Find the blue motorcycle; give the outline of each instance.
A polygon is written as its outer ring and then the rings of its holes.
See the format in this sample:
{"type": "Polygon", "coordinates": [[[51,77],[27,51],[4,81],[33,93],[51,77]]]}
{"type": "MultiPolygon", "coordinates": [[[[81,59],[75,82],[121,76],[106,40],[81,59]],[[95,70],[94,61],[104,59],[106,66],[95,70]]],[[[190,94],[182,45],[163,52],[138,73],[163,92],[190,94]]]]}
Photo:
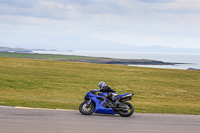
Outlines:
{"type": "Polygon", "coordinates": [[[134,108],[133,105],[125,101],[131,100],[133,95],[135,94],[131,93],[126,93],[121,95],[110,93],[111,92],[105,93],[100,93],[98,90],[94,89],[90,91],[84,96],[85,101],[81,103],[79,107],[79,111],[84,115],[90,115],[94,113],[111,114],[118,114],[123,117],[127,117],[131,116],[134,112],[134,108]]]}

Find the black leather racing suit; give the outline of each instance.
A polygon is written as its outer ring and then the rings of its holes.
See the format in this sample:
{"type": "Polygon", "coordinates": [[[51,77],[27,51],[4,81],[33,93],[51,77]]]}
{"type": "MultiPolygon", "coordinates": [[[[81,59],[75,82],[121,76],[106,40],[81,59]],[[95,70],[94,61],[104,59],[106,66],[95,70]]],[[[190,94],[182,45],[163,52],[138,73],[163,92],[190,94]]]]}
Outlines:
{"type": "Polygon", "coordinates": [[[108,86],[104,86],[100,91],[101,92],[107,92],[108,94],[108,99],[113,103],[115,103],[115,98],[113,98],[113,94],[111,93],[116,93],[116,91],[115,91],[108,86]]]}
{"type": "Polygon", "coordinates": [[[117,92],[115,91],[108,86],[104,86],[101,90],[100,88],[100,92],[117,92]]]}

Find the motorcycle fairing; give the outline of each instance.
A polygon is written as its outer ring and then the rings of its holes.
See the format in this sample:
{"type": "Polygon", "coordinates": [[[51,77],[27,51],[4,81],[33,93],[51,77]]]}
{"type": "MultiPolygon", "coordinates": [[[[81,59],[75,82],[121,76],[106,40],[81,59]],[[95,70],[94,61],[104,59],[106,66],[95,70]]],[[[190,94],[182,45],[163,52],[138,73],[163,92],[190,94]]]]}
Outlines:
{"type": "Polygon", "coordinates": [[[103,96],[107,96],[109,94],[106,92],[102,93],[98,93],[98,95],[103,96]]]}
{"type": "Polygon", "coordinates": [[[88,92],[85,97],[85,98],[87,101],[88,104],[89,102],[88,98],[89,99],[91,99],[95,104],[95,113],[111,114],[115,114],[114,110],[111,108],[107,108],[103,107],[103,103],[104,104],[106,100],[107,99],[101,96],[95,95],[90,92],[88,92]]]}

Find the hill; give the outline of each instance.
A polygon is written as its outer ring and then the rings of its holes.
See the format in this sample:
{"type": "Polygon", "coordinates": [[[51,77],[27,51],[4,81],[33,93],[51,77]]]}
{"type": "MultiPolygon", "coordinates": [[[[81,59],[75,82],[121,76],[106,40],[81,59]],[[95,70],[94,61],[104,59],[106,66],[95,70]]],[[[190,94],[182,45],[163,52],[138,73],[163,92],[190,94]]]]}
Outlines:
{"type": "Polygon", "coordinates": [[[14,48],[4,47],[0,47],[0,52],[14,52],[27,53],[31,53],[32,51],[27,49],[19,48],[14,48]]]}
{"type": "Polygon", "coordinates": [[[120,65],[98,64],[85,63],[61,61],[30,59],[4,57],[0,57],[0,105],[13,106],[23,106],[32,107],[53,108],[78,109],[79,104],[83,101],[84,95],[90,90],[96,88],[99,81],[104,81],[112,88],[120,94],[129,92],[133,92],[135,94],[133,98],[130,102],[134,105],[136,112],[161,113],[192,114],[200,114],[200,92],[199,88],[200,84],[199,80],[200,80],[199,71],[159,69],[136,67],[120,65]]]}
{"type": "Polygon", "coordinates": [[[100,40],[94,40],[90,42],[85,42],[85,38],[79,39],[78,40],[76,36],[76,41],[74,42],[65,42],[69,45],[62,45],[57,44],[55,48],[55,44],[51,46],[49,45],[43,46],[42,49],[40,45],[34,45],[34,47],[27,48],[25,45],[26,49],[22,48],[16,48],[4,47],[0,47],[0,52],[11,52],[9,51],[24,53],[30,53],[33,51],[57,51],[56,49],[68,50],[69,52],[73,52],[73,50],[94,51],[115,51],[134,52],[142,52],[147,53],[151,52],[156,53],[200,53],[200,48],[195,48],[179,47],[175,48],[171,47],[161,46],[157,45],[143,46],[130,45],[117,43],[108,42],[100,40]],[[53,49],[51,50],[46,50],[48,49],[53,49]]]}

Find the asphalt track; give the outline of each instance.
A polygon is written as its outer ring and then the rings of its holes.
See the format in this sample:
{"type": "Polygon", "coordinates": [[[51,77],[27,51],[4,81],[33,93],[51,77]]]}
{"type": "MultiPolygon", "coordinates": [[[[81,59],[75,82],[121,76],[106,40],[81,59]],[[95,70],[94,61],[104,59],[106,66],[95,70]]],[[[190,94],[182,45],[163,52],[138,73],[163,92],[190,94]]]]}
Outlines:
{"type": "Polygon", "coordinates": [[[4,107],[0,107],[0,133],[200,133],[200,115],[183,115],[161,114],[148,114],[136,113],[132,116],[127,118],[121,117],[118,115],[109,115],[95,114],[88,116],[82,115],[77,111],[54,110],[34,109],[24,109],[4,107]]]}

